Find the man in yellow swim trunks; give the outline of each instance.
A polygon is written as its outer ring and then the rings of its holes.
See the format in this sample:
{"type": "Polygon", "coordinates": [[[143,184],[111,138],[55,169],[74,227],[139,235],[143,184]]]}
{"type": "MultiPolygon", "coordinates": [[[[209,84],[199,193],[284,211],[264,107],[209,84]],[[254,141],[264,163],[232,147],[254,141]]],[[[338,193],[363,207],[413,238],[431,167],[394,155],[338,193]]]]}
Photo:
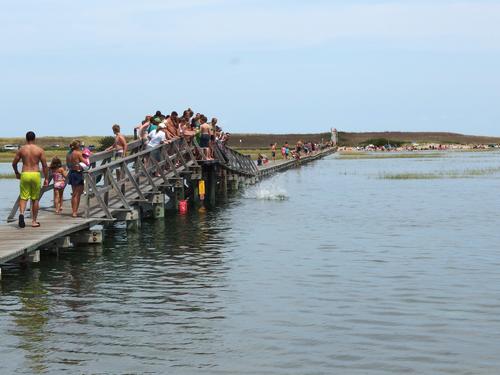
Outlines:
{"type": "Polygon", "coordinates": [[[44,150],[35,144],[35,133],[31,131],[26,134],[26,145],[22,146],[17,152],[12,163],[13,168],[17,179],[20,179],[19,225],[20,229],[25,227],[24,213],[27,205],[28,200],[31,200],[31,211],[32,227],[39,227],[40,223],[37,220],[41,187],[41,179],[39,165],[41,163],[44,176],[44,186],[48,186],[48,169],[44,150]],[[17,164],[22,160],[22,173],[19,173],[17,164]]]}

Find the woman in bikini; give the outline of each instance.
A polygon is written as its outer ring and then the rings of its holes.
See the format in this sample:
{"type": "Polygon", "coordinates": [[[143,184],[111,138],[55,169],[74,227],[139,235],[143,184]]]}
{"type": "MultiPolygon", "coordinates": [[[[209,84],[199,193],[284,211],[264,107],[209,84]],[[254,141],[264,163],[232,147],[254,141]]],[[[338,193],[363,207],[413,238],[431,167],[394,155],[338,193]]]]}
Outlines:
{"type": "Polygon", "coordinates": [[[72,196],[71,200],[72,212],[72,217],[76,218],[78,215],[78,211],[82,194],[84,190],[84,181],[83,170],[80,163],[85,163],[85,159],[82,153],[80,141],[76,140],[73,140],[70,145],[71,150],[67,157],[67,165],[69,169],[69,175],[68,182],[72,187],[72,196]]]}

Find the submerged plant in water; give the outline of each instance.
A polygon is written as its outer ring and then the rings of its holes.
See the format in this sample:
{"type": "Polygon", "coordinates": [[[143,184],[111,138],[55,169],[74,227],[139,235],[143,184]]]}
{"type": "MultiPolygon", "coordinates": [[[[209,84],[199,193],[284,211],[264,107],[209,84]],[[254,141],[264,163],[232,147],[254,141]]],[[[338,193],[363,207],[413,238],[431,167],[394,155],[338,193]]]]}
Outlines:
{"type": "Polygon", "coordinates": [[[341,152],[337,158],[344,160],[370,159],[405,159],[428,158],[434,158],[443,157],[446,155],[443,153],[374,153],[352,152],[341,152]]]}
{"type": "Polygon", "coordinates": [[[379,174],[378,179],[394,179],[398,180],[419,179],[434,179],[457,178],[470,178],[483,176],[492,175],[496,174],[500,172],[500,167],[492,167],[490,168],[466,169],[461,171],[455,170],[446,171],[426,172],[414,172],[392,173],[383,173],[379,174]]]}

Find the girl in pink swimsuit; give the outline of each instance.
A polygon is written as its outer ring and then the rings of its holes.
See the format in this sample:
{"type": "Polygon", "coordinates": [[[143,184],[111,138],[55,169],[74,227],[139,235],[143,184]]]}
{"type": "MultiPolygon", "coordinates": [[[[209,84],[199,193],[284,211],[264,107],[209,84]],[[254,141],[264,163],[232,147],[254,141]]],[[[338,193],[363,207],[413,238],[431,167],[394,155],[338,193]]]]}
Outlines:
{"type": "Polygon", "coordinates": [[[68,173],[65,168],[62,167],[61,161],[58,157],[54,157],[51,162],[50,167],[52,172],[52,176],[54,183],[54,197],[55,211],[57,215],[62,211],[63,195],[66,184],[66,178],[68,173]]]}

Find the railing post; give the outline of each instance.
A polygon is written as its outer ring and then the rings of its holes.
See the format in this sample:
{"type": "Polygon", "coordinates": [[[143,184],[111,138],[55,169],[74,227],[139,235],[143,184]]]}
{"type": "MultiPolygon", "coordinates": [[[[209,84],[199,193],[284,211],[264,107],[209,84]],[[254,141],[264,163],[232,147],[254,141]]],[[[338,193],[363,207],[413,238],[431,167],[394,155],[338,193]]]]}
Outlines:
{"type": "Polygon", "coordinates": [[[85,217],[88,218],[90,217],[90,189],[89,184],[90,186],[88,179],[89,179],[89,175],[86,171],[84,174],[85,195],[85,217]]]}

